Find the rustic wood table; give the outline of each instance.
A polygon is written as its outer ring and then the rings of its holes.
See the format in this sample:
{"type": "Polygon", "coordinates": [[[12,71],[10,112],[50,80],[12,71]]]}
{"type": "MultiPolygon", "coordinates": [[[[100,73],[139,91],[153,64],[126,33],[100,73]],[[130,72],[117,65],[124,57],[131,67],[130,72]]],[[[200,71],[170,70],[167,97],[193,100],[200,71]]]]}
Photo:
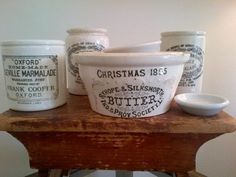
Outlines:
{"type": "Polygon", "coordinates": [[[224,112],[212,117],[204,117],[192,116],[181,111],[177,106],[173,104],[170,110],[165,114],[148,118],[135,119],[113,118],[97,114],[90,109],[88,100],[86,96],[74,96],[70,95],[67,104],[58,108],[46,111],[36,112],[18,112],[10,110],[0,114],[0,130],[6,131],[23,143],[28,152],[30,161],[30,166],[39,170],[41,176],[49,176],[48,169],[109,169],[128,170],[133,171],[137,170],[171,172],[176,172],[177,176],[188,176],[187,172],[195,169],[195,163],[196,153],[202,144],[222,134],[232,132],[236,130],[236,120],[224,112]]]}

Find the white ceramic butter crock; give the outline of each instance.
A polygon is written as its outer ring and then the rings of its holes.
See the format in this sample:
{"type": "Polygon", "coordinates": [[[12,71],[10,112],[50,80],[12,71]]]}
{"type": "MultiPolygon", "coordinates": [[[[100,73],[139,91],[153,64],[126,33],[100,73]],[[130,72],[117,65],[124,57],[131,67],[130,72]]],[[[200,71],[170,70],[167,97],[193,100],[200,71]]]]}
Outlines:
{"type": "Polygon", "coordinates": [[[165,52],[161,53],[85,53],[74,56],[80,65],[80,74],[88,93],[91,107],[94,111],[104,115],[116,117],[124,117],[128,118],[135,117],[147,117],[162,114],[169,110],[171,102],[175,94],[177,86],[182,74],[184,64],[188,59],[190,55],[179,52],[165,52]]]}
{"type": "Polygon", "coordinates": [[[36,111],[45,110],[57,107],[66,103],[66,94],[65,61],[65,45],[63,41],[53,40],[18,40],[16,41],[7,41],[2,43],[2,56],[6,89],[7,95],[9,102],[9,107],[14,110],[25,111],[36,111]]]}

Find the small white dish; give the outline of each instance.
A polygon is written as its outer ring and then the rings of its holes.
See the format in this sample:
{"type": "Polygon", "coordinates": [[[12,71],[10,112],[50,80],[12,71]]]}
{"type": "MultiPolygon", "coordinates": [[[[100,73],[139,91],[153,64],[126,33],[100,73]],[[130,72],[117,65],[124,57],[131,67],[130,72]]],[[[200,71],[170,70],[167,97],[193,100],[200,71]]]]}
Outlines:
{"type": "Polygon", "coordinates": [[[108,48],[103,51],[106,53],[132,53],[136,52],[134,53],[152,52],[158,52],[160,51],[160,47],[161,41],[151,41],[153,42],[148,42],[140,44],[129,46],[118,47],[112,48],[108,48]]]}
{"type": "Polygon", "coordinates": [[[182,94],[176,95],[174,99],[177,104],[182,108],[182,110],[190,114],[204,116],[212,116],[217,114],[229,104],[229,100],[225,98],[216,95],[206,94],[186,93],[182,94]]]}

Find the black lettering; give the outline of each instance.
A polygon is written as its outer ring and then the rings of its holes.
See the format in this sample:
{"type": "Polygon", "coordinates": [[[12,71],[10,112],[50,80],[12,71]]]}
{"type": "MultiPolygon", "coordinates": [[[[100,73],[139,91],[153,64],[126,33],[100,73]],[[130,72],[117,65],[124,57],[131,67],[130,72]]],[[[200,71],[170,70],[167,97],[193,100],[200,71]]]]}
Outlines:
{"type": "Polygon", "coordinates": [[[122,104],[122,98],[118,97],[114,97],[116,105],[119,106],[123,105],[122,104]]]}
{"type": "Polygon", "coordinates": [[[108,100],[108,104],[110,105],[114,105],[114,101],[113,97],[109,96],[107,96],[108,100]]]}
{"type": "Polygon", "coordinates": [[[97,70],[97,76],[100,78],[102,78],[102,71],[101,70],[97,70]]]}
{"type": "Polygon", "coordinates": [[[145,100],[147,100],[147,96],[143,96],[145,97],[141,97],[142,102],[141,105],[147,105],[149,103],[145,100]]]}
{"type": "Polygon", "coordinates": [[[140,71],[140,75],[141,77],[145,76],[145,69],[141,69],[140,71]]]}
{"type": "Polygon", "coordinates": [[[155,97],[155,95],[150,95],[149,98],[149,104],[155,103],[156,102],[155,97]]]}
{"type": "Polygon", "coordinates": [[[107,72],[107,77],[110,78],[112,78],[113,80],[112,72],[110,71],[107,72]]]}
{"type": "Polygon", "coordinates": [[[116,77],[120,78],[122,75],[121,76],[121,71],[116,71],[116,77]]]}
{"type": "Polygon", "coordinates": [[[126,76],[127,71],[125,70],[120,71],[123,73],[123,77],[127,77],[126,76]]]}
{"type": "Polygon", "coordinates": [[[124,98],[122,99],[126,100],[126,106],[131,106],[130,102],[131,98],[124,98]]]}
{"type": "Polygon", "coordinates": [[[133,98],[134,102],[134,106],[139,106],[138,101],[140,98],[141,97],[135,97],[133,98]]]}
{"type": "Polygon", "coordinates": [[[134,76],[133,71],[134,70],[129,70],[128,69],[127,74],[128,72],[127,77],[133,77],[134,76]]]}

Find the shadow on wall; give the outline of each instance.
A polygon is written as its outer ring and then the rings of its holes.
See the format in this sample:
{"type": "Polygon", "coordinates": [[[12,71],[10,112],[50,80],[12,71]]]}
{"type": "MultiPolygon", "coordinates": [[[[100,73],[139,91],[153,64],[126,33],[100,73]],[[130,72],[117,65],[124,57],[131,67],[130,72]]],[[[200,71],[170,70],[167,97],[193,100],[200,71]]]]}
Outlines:
{"type": "Polygon", "coordinates": [[[3,67],[2,60],[1,49],[0,52],[0,113],[8,109],[9,108],[7,103],[8,103],[6,95],[5,85],[5,81],[3,75],[3,67]]]}
{"type": "Polygon", "coordinates": [[[196,162],[196,171],[197,171],[207,176],[212,177],[235,177],[236,175],[236,170],[235,166],[236,162],[236,153],[235,149],[236,145],[236,132],[232,133],[230,133],[222,135],[214,139],[209,141],[200,147],[200,148],[197,153],[196,162]]]}
{"type": "Polygon", "coordinates": [[[6,132],[0,131],[0,160],[0,176],[3,177],[23,177],[27,174],[29,174],[34,172],[36,171],[29,168],[28,154],[26,150],[22,144],[6,132]],[[13,168],[9,168],[9,166],[11,167],[13,168]]]}

